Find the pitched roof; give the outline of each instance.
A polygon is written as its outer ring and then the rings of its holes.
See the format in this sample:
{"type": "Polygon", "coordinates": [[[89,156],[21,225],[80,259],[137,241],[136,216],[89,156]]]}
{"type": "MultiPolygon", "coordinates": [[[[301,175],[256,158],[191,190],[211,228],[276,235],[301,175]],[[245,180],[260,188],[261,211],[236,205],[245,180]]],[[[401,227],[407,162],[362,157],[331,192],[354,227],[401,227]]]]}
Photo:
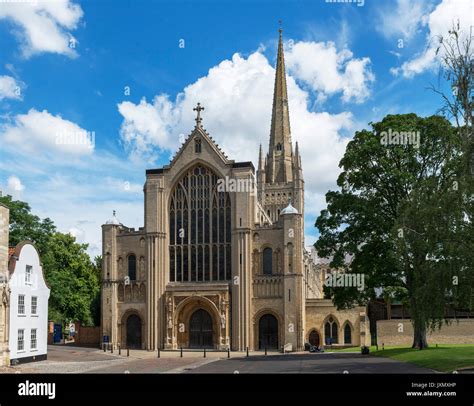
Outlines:
{"type": "Polygon", "coordinates": [[[230,163],[228,157],[222,150],[205,129],[200,125],[196,125],[191,134],[190,133],[185,141],[178,150],[174,156],[171,160],[169,166],[171,166],[175,163],[186,147],[196,135],[199,135],[206,140],[221,159],[226,163],[230,163]]]}

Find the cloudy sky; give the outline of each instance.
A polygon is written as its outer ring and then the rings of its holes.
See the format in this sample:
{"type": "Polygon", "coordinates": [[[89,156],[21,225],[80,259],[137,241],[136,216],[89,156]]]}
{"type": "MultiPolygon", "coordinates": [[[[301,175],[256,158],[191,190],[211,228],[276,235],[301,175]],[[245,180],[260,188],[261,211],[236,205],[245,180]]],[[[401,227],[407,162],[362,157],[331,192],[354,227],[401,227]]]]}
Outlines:
{"type": "Polygon", "coordinates": [[[313,243],[318,236],[313,222],[325,204],[324,194],[334,187],[345,146],[355,131],[389,114],[414,112],[423,116],[435,114],[441,102],[427,87],[439,81],[434,37],[445,34],[457,18],[465,30],[472,24],[474,0],[368,0],[350,3],[327,3],[323,0],[297,1],[149,1],[111,0],[89,1],[67,0],[0,0],[0,187],[3,193],[30,203],[35,214],[52,218],[60,230],[74,234],[80,242],[88,242],[91,255],[100,254],[102,225],[116,209],[120,221],[130,227],[143,226],[143,186],[146,169],[165,165],[193,127],[193,107],[198,101],[205,106],[203,125],[231,159],[256,161],[259,142],[268,149],[272,97],[279,19],[283,20],[292,139],[299,141],[306,184],[306,245],[313,243]]]}

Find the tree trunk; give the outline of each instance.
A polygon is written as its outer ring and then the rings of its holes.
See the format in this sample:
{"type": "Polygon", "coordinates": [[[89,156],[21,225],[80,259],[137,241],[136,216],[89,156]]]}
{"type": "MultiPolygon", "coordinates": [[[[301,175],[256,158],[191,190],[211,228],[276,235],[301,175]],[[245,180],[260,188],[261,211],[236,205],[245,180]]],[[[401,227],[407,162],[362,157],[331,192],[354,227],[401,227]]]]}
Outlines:
{"type": "Polygon", "coordinates": [[[425,348],[428,348],[428,345],[426,337],[426,325],[424,321],[413,320],[414,328],[414,336],[413,341],[412,348],[420,349],[421,350],[425,348]]]}

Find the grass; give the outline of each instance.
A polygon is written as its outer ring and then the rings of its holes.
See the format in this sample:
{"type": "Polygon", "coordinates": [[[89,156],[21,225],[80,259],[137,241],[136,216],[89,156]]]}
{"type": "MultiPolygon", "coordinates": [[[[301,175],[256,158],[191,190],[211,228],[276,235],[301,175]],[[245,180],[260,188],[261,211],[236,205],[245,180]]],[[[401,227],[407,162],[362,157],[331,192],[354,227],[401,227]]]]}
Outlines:
{"type": "Polygon", "coordinates": [[[443,372],[450,372],[464,368],[474,368],[474,345],[437,345],[433,345],[428,348],[420,351],[415,349],[404,347],[386,347],[383,351],[379,346],[379,352],[372,346],[370,353],[374,356],[388,357],[395,360],[407,362],[415,364],[419,366],[424,367],[443,372]]]}
{"type": "MultiPolygon", "coordinates": [[[[385,347],[384,351],[380,346],[378,352],[375,346],[370,346],[370,354],[373,356],[385,357],[400,361],[407,362],[438,371],[445,372],[451,372],[463,368],[474,368],[474,345],[437,345],[433,344],[428,348],[420,351],[415,349],[404,347],[385,347]]],[[[350,347],[352,348],[336,349],[329,350],[327,351],[346,352],[360,352],[360,347],[350,347]]]]}

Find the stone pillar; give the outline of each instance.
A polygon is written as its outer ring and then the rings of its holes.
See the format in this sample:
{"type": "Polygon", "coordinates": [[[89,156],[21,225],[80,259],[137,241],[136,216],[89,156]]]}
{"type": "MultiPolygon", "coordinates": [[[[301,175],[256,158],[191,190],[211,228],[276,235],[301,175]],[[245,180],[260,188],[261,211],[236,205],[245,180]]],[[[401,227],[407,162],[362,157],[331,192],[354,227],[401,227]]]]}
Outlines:
{"type": "Polygon", "coordinates": [[[167,227],[168,223],[167,194],[164,187],[164,179],[162,175],[151,174],[147,174],[147,179],[145,187],[145,227],[147,234],[147,310],[146,334],[147,340],[146,348],[150,350],[164,347],[166,335],[166,321],[165,308],[166,308],[164,296],[166,284],[168,280],[168,242],[167,227]]]}
{"type": "MultiPolygon", "coordinates": [[[[248,347],[252,347],[252,328],[250,294],[251,290],[252,276],[251,262],[252,250],[252,241],[250,233],[255,219],[255,201],[256,197],[254,191],[242,192],[232,193],[231,198],[233,215],[232,222],[233,226],[232,241],[232,279],[231,283],[232,301],[232,350],[244,351],[248,347]]],[[[248,182],[253,181],[253,173],[247,168],[242,168],[234,171],[233,175],[237,181],[244,178],[248,182]]]]}
{"type": "Polygon", "coordinates": [[[8,257],[9,235],[9,209],[0,203],[0,366],[9,366],[9,345],[8,341],[9,337],[9,312],[10,292],[8,282],[9,271],[8,270],[8,257]]]}
{"type": "Polygon", "coordinates": [[[120,226],[116,224],[106,224],[102,226],[102,242],[103,247],[102,252],[102,264],[103,272],[101,299],[102,305],[101,330],[102,334],[101,341],[103,336],[109,336],[109,342],[114,345],[121,341],[119,334],[117,308],[117,284],[118,280],[117,259],[117,234],[120,226]]]}
{"type": "Polygon", "coordinates": [[[283,341],[280,345],[286,345],[291,346],[291,351],[297,351],[303,349],[304,343],[305,327],[304,308],[303,259],[303,243],[300,230],[302,219],[301,214],[283,214],[283,230],[284,234],[283,238],[285,246],[284,251],[284,280],[283,284],[284,288],[283,296],[284,302],[284,312],[283,341]]]}

